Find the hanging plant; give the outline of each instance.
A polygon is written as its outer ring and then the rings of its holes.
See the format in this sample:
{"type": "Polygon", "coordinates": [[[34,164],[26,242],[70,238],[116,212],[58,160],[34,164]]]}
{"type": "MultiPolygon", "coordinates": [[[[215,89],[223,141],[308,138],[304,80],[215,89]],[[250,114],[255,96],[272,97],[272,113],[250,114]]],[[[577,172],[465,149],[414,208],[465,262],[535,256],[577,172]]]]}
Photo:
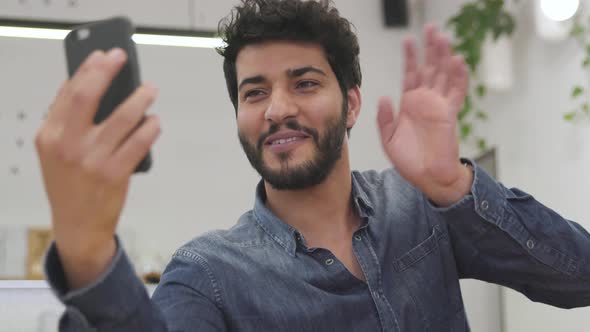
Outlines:
{"type": "Polygon", "coordinates": [[[486,121],[489,114],[477,105],[487,95],[487,87],[477,76],[477,70],[482,58],[482,47],[487,37],[491,36],[494,42],[503,36],[511,36],[515,28],[515,21],[513,17],[505,8],[504,0],[476,0],[463,5],[458,14],[448,19],[447,24],[454,32],[455,37],[454,50],[458,53],[463,55],[469,68],[473,89],[469,91],[462,109],[458,116],[461,141],[467,142],[472,136],[481,152],[487,149],[487,143],[484,137],[476,135],[474,131],[474,121],[486,121]]]}
{"type": "MultiPolygon", "coordinates": [[[[581,63],[582,70],[587,74],[590,74],[590,43],[589,39],[590,31],[590,17],[585,14],[582,7],[574,18],[572,28],[569,35],[576,40],[578,44],[584,51],[585,55],[581,63]]],[[[590,119],[590,93],[582,84],[572,86],[570,95],[573,101],[577,103],[577,107],[573,110],[564,114],[563,117],[566,121],[572,122],[586,118],[586,119],[590,119]]]]}

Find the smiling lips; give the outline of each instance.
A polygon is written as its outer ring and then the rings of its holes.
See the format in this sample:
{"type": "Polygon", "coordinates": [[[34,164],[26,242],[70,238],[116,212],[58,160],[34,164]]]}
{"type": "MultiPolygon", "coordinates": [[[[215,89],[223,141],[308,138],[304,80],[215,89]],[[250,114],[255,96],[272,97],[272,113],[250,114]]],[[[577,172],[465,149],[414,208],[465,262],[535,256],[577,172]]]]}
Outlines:
{"type": "Polygon", "coordinates": [[[296,147],[305,141],[309,136],[299,131],[284,131],[277,133],[270,136],[265,140],[265,146],[269,147],[272,151],[276,153],[285,152],[290,150],[296,147]]]}

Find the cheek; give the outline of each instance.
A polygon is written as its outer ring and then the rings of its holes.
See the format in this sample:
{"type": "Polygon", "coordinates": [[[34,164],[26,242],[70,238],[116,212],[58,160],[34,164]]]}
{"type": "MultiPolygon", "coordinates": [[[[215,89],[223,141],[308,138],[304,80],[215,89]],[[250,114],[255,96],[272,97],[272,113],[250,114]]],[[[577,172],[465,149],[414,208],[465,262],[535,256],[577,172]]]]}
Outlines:
{"type": "Polygon", "coordinates": [[[330,121],[336,117],[340,117],[342,112],[342,99],[341,95],[335,95],[332,94],[328,95],[319,96],[313,100],[310,100],[308,105],[305,107],[308,111],[306,115],[307,119],[312,123],[314,127],[322,127],[326,121],[330,121]]]}
{"type": "Polygon", "coordinates": [[[244,111],[238,111],[237,122],[238,129],[241,134],[251,140],[252,135],[256,135],[257,131],[257,127],[259,126],[257,118],[253,113],[244,111]]]}

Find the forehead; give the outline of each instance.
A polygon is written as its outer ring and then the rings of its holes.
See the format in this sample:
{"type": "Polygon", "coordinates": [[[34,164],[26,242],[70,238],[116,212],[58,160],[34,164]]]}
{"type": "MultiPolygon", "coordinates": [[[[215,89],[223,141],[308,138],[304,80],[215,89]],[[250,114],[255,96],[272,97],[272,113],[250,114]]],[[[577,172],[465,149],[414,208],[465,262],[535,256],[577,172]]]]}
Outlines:
{"type": "Polygon", "coordinates": [[[327,74],[332,75],[331,68],[323,49],[319,44],[301,42],[285,41],[268,41],[265,42],[248,45],[241,49],[236,59],[236,72],[238,81],[246,77],[258,75],[268,76],[276,74],[285,74],[289,70],[309,66],[321,69],[327,74]]]}

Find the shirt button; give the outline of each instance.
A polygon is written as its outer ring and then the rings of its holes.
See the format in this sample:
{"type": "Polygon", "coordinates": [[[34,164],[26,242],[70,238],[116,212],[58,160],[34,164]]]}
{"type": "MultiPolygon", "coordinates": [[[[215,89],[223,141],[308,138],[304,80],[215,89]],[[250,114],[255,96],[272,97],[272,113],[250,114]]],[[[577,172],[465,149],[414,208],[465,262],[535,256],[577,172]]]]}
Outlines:
{"type": "Polygon", "coordinates": [[[362,237],[361,236],[357,234],[357,235],[354,236],[354,237],[357,241],[361,241],[362,239],[362,237]]]}
{"type": "Polygon", "coordinates": [[[526,246],[530,249],[533,249],[535,246],[535,244],[533,240],[528,240],[526,244],[528,245],[526,246]]]}
{"type": "Polygon", "coordinates": [[[331,258],[330,258],[326,260],[325,263],[328,267],[329,266],[333,264],[334,262],[335,261],[331,258]]]}
{"type": "Polygon", "coordinates": [[[489,206],[489,204],[487,200],[485,200],[481,202],[481,207],[483,210],[487,210],[489,206]]]}
{"type": "Polygon", "coordinates": [[[378,292],[376,291],[371,292],[373,293],[373,297],[376,299],[379,299],[380,296],[378,292]]]}

